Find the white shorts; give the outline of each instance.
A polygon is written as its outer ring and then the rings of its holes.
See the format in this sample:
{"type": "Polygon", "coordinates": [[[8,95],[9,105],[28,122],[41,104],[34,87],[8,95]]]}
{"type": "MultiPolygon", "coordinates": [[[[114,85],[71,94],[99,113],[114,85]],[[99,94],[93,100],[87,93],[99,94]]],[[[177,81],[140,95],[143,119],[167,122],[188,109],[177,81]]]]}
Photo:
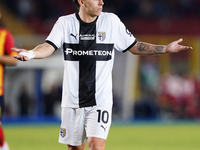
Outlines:
{"type": "Polygon", "coordinates": [[[59,140],[60,143],[66,144],[74,146],[78,146],[83,144],[87,141],[87,137],[96,137],[101,138],[106,140],[108,135],[109,130],[111,125],[112,115],[112,106],[95,106],[91,107],[79,108],[74,108],[62,107],[61,120],[61,124],[59,140]]]}

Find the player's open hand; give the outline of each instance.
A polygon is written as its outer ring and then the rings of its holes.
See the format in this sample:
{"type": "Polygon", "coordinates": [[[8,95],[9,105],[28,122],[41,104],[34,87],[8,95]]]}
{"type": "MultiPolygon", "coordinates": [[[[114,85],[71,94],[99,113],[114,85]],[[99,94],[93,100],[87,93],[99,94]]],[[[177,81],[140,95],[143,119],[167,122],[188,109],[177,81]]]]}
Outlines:
{"type": "Polygon", "coordinates": [[[180,40],[174,41],[165,46],[166,50],[165,48],[166,53],[174,53],[184,50],[189,50],[193,49],[193,48],[189,46],[185,46],[178,44],[184,40],[182,38],[178,39],[180,40]]]}
{"type": "Polygon", "coordinates": [[[22,61],[27,61],[30,59],[22,53],[26,52],[25,53],[27,52],[28,54],[28,50],[24,49],[15,48],[11,48],[12,51],[18,52],[18,55],[12,56],[15,58],[22,61]]]}

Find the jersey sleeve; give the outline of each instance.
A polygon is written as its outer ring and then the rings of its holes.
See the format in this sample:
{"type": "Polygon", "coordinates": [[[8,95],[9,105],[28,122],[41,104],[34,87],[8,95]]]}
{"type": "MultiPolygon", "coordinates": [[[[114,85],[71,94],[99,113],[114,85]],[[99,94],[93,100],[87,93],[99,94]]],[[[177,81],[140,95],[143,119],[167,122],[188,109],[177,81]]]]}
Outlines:
{"type": "Polygon", "coordinates": [[[12,56],[18,54],[10,49],[16,46],[14,46],[14,41],[13,37],[9,31],[7,29],[6,32],[7,33],[6,36],[4,48],[5,50],[5,54],[12,56]]]}
{"type": "Polygon", "coordinates": [[[121,21],[116,15],[113,15],[113,21],[115,32],[114,31],[115,37],[114,35],[115,39],[115,43],[114,46],[116,50],[123,52],[125,52],[135,45],[137,41],[136,40],[134,36],[132,34],[125,26],[121,21]]]}
{"type": "Polygon", "coordinates": [[[55,49],[56,50],[60,48],[61,48],[63,39],[63,34],[64,32],[63,33],[62,19],[61,21],[60,17],[54,25],[50,33],[46,39],[46,42],[52,45],[55,49]]]}

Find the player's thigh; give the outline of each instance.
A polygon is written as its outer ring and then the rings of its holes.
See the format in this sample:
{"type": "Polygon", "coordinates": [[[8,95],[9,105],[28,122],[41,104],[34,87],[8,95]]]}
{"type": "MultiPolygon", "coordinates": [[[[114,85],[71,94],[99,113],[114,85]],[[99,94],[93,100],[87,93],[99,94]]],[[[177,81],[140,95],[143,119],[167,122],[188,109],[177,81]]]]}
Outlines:
{"type": "Polygon", "coordinates": [[[108,106],[109,105],[105,106],[95,106],[90,109],[89,107],[88,110],[86,114],[85,122],[85,126],[86,134],[87,138],[93,137],[100,138],[106,140],[108,135],[109,130],[111,125],[112,115],[112,106],[108,106]]]}
{"type": "Polygon", "coordinates": [[[101,138],[93,137],[88,137],[88,142],[89,150],[105,150],[105,148],[106,140],[101,138]]]}

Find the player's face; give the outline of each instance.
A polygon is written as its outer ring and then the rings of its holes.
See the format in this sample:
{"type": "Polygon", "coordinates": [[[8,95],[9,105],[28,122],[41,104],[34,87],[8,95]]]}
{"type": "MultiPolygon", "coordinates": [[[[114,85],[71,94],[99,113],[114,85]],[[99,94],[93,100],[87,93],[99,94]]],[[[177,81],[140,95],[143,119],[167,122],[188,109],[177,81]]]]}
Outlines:
{"type": "Polygon", "coordinates": [[[84,6],[83,4],[85,12],[88,14],[86,15],[89,15],[93,17],[98,16],[101,14],[103,7],[104,3],[103,0],[83,0],[84,6]]]}

